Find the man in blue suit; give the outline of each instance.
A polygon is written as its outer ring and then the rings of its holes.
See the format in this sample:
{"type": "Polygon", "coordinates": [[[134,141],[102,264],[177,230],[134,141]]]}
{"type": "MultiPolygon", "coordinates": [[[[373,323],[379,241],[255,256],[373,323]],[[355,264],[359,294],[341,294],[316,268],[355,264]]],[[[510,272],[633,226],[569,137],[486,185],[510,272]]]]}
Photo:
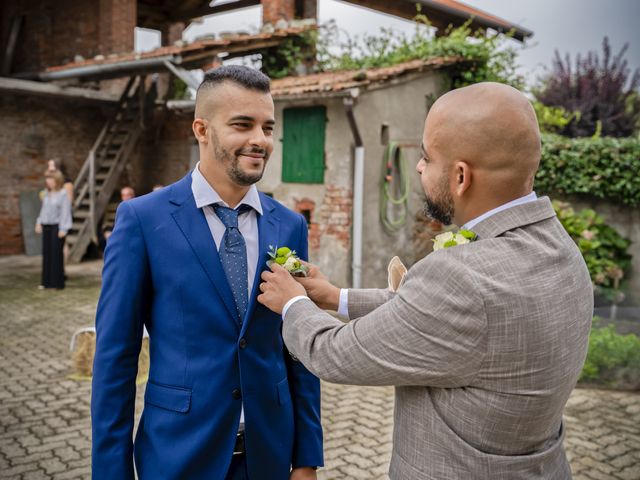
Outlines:
{"type": "Polygon", "coordinates": [[[198,90],[193,130],[200,148],[200,162],[193,171],[173,185],[120,205],[114,230],[106,248],[102,290],[96,318],[97,339],[92,393],[93,479],[134,480],[134,460],[139,479],[276,480],[316,479],[315,468],[323,464],[319,380],[288,354],[281,338],[281,317],[256,302],[261,273],[266,267],[268,246],[288,246],[305,259],[307,255],[307,228],[304,218],[259,192],[254,184],[261,178],[273,146],[274,107],[267,76],[248,67],[224,66],[208,72],[198,90]],[[146,389],[144,410],[133,443],[135,382],[144,325],[150,336],[150,373],[146,389]]]}

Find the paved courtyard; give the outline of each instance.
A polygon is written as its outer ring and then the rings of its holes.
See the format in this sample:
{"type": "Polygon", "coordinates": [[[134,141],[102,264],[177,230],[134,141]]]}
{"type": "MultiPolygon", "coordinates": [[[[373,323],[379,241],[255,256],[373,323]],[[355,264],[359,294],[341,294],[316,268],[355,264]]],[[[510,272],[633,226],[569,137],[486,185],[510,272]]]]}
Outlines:
{"type": "MultiPolygon", "coordinates": [[[[90,381],[69,379],[72,372],[69,347],[70,337],[77,328],[92,325],[100,284],[100,262],[90,262],[68,268],[68,288],[62,292],[37,290],[39,275],[39,258],[3,257],[0,261],[0,479],[90,479],[90,381]]],[[[566,410],[567,437],[566,444],[575,479],[613,479],[640,480],[640,394],[584,389],[575,389],[566,410]]],[[[369,388],[323,384],[323,414],[326,466],[319,474],[319,479],[385,479],[391,450],[393,388],[369,388]]],[[[138,411],[141,405],[142,387],[138,393],[138,411]]]]}

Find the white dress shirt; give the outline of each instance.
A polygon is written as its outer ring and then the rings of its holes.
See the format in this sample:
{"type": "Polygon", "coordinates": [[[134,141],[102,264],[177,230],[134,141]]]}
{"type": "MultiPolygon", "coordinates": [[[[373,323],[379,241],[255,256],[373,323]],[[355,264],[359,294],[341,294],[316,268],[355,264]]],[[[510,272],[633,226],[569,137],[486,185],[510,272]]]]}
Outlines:
{"type": "MultiPolygon", "coordinates": [[[[255,278],[258,261],[259,249],[259,236],[257,218],[258,212],[261,216],[263,212],[258,191],[256,185],[252,185],[238,205],[247,204],[253,209],[243,214],[238,217],[238,228],[244,238],[247,252],[248,298],[251,298],[253,283],[255,278]]],[[[192,183],[191,187],[197,208],[202,208],[217,250],[219,251],[226,228],[214,211],[213,204],[220,204],[226,207],[230,207],[206,180],[200,171],[198,162],[192,173],[192,183]]],[[[240,424],[244,424],[244,410],[242,406],[240,424]]]]}
{"type": "MultiPolygon", "coordinates": [[[[506,203],[495,208],[465,223],[462,228],[468,230],[473,230],[473,227],[482,221],[497,213],[513,207],[519,205],[535,201],[537,200],[537,196],[535,192],[532,192],[527,195],[506,203]]],[[[337,313],[342,317],[347,319],[349,318],[348,309],[348,289],[341,289],[340,293],[338,311],[337,313]]],[[[308,298],[305,296],[296,296],[286,303],[283,309],[282,318],[284,318],[289,307],[298,300],[308,298]]]]}
{"type": "MultiPolygon", "coordinates": [[[[245,204],[250,206],[254,209],[243,214],[238,217],[238,227],[245,241],[247,253],[248,281],[248,298],[251,298],[253,284],[255,277],[259,252],[259,241],[257,215],[263,213],[258,191],[256,185],[252,185],[238,205],[245,204]]],[[[213,204],[220,204],[229,207],[204,177],[200,171],[198,162],[192,173],[192,190],[197,208],[202,208],[217,249],[219,250],[226,228],[214,211],[213,204]]]]}

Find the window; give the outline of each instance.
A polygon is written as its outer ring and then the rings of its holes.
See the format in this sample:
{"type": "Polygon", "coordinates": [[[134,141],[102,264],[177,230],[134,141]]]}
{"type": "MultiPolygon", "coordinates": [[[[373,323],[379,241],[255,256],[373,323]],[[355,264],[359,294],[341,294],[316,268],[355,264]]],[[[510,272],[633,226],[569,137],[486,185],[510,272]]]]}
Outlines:
{"type": "Polygon", "coordinates": [[[317,107],[295,108],[285,109],[283,113],[283,128],[282,181],[292,183],[324,183],[324,151],[325,139],[326,107],[322,106],[317,107]]]}

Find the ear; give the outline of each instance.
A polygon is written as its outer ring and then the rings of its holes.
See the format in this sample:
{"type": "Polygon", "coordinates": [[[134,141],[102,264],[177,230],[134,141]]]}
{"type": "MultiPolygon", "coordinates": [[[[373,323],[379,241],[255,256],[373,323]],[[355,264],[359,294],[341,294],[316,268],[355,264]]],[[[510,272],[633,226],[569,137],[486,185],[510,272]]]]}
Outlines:
{"type": "Polygon", "coordinates": [[[454,169],[455,178],[454,183],[454,191],[457,196],[460,197],[468,190],[471,185],[472,179],[472,173],[470,165],[466,162],[462,161],[455,162],[454,169]]]}
{"type": "Polygon", "coordinates": [[[204,144],[208,143],[207,130],[208,122],[201,118],[196,118],[192,124],[192,128],[194,135],[198,142],[204,144]]]}

